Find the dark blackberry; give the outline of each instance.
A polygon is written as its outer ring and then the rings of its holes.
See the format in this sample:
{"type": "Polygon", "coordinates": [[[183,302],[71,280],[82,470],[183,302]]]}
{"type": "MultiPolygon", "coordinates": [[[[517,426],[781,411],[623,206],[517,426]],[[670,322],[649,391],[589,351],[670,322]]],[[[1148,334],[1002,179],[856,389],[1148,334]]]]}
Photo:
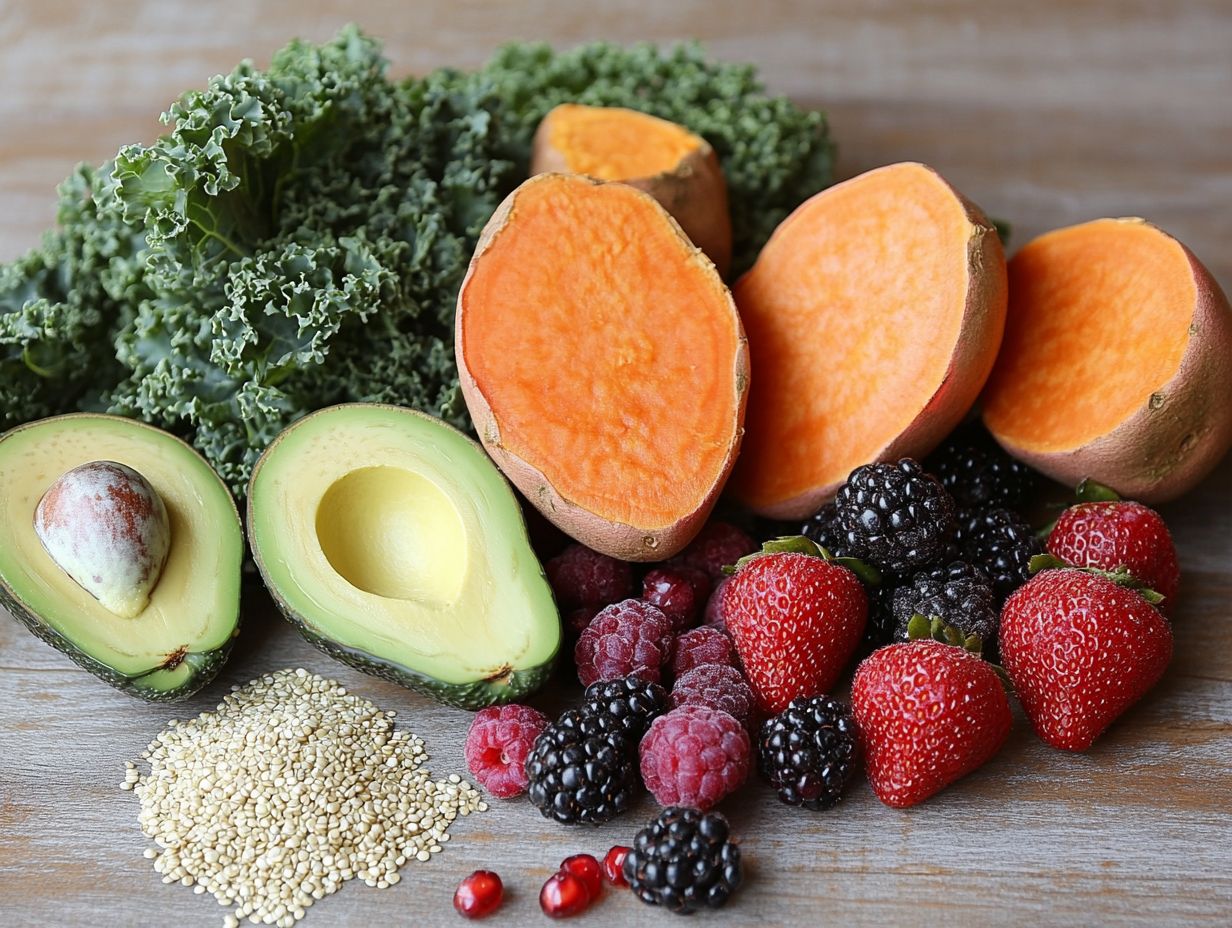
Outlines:
{"type": "Polygon", "coordinates": [[[1032,556],[1042,552],[1043,546],[1027,522],[1011,510],[998,508],[964,512],[959,521],[959,542],[963,557],[985,573],[992,585],[998,605],[1030,577],[1028,565],[1032,556]]]}
{"type": "Polygon", "coordinates": [[[623,876],[639,899],[648,904],[662,906],[678,914],[688,914],[703,908],[717,908],[723,905],[741,882],[741,862],[739,847],[728,840],[729,826],[723,815],[714,812],[703,814],[694,808],[668,807],[637,834],[622,866],[623,876]]]}
{"type": "Polygon", "coordinates": [[[917,573],[908,584],[901,586],[893,593],[890,610],[894,620],[893,637],[898,640],[908,640],[908,624],[916,613],[930,618],[936,616],[945,624],[962,632],[964,636],[978,635],[984,644],[984,653],[991,655],[999,625],[999,606],[990,581],[983,571],[969,563],[959,560],[942,567],[933,568],[917,573]]]}
{"type": "Polygon", "coordinates": [[[832,807],[840,801],[843,790],[857,769],[860,751],[856,725],[850,708],[841,702],[825,695],[795,698],[782,713],[765,721],[761,727],[758,745],[759,768],[784,803],[813,810],[824,810],[832,807]]]}
{"type": "Polygon", "coordinates": [[[600,824],[627,810],[633,802],[639,784],[636,745],[619,732],[605,731],[601,722],[580,710],[568,710],[537,738],[526,764],[529,798],[545,817],[567,824],[600,824]]]}
{"type": "Polygon", "coordinates": [[[895,621],[891,609],[893,595],[900,586],[887,576],[881,585],[866,589],[868,597],[868,613],[863,640],[865,649],[870,651],[890,643],[894,640],[895,621]]]}
{"type": "Polygon", "coordinates": [[[955,534],[955,507],[947,491],[913,459],[905,458],[894,464],[882,463],[862,466],[853,471],[835,498],[838,522],[849,555],[867,560],[884,573],[905,577],[943,558],[955,534]]]}
{"type": "Polygon", "coordinates": [[[803,524],[799,532],[837,557],[849,556],[847,541],[838,520],[837,507],[833,501],[823,506],[803,524]]]}
{"type": "Polygon", "coordinates": [[[647,682],[634,674],[620,679],[595,682],[586,689],[581,710],[603,733],[617,733],[636,744],[645,733],[653,719],[667,711],[670,705],[667,691],[658,684],[647,682]]]}
{"type": "Polygon", "coordinates": [[[926,463],[929,471],[935,474],[960,508],[983,508],[1000,507],[1021,510],[1030,501],[1037,483],[1035,471],[1006,453],[980,425],[973,425],[957,430],[942,448],[933,454],[926,463]]]}

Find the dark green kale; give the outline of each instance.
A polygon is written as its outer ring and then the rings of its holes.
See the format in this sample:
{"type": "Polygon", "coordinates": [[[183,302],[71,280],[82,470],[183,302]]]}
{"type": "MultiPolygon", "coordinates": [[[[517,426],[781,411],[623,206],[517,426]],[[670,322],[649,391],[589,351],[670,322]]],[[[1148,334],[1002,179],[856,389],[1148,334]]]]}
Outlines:
{"type": "Polygon", "coordinates": [[[439,70],[421,78],[390,82],[378,44],[350,26],[324,46],[292,41],[263,71],[247,63],[185,95],[163,116],[171,131],[150,146],[127,146],[98,169],[82,166],[61,186],[58,225],[35,251],[0,268],[0,426],[76,409],[99,409],[143,419],[188,437],[241,497],[254,461],[281,428],[313,409],[336,402],[381,401],[423,409],[465,428],[470,424],[459,395],[452,339],[455,297],[479,231],[499,202],[525,175],[534,127],[551,106],[567,101],[630,106],[682,123],[707,138],[721,157],[729,183],[738,270],[744,268],[787,211],[829,181],[832,150],[821,115],[764,95],[750,67],[710,63],[694,45],[669,50],[596,44],[557,54],[544,45],[510,45],[478,73],[439,70]]]}

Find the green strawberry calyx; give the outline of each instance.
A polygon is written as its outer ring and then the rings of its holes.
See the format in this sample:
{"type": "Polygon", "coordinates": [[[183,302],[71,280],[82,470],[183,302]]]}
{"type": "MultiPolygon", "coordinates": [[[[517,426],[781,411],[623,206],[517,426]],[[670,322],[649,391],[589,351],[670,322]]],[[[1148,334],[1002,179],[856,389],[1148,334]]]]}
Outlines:
{"type": "Polygon", "coordinates": [[[881,580],[880,572],[870,565],[856,558],[835,556],[825,548],[803,535],[777,537],[764,542],[761,550],[740,558],[735,565],[724,566],[723,572],[728,575],[734,574],[755,560],[769,555],[787,553],[803,554],[819,558],[852,571],[865,586],[872,587],[880,586],[881,580]]]}
{"type": "Polygon", "coordinates": [[[927,616],[916,612],[907,625],[908,641],[935,641],[959,648],[983,660],[996,674],[1007,694],[1013,696],[1015,691],[1012,680],[1002,666],[987,659],[983,653],[983,641],[979,635],[965,635],[961,630],[947,624],[939,616],[927,616]]]}
{"type": "Polygon", "coordinates": [[[1075,490],[1075,496],[1079,503],[1102,502],[1115,502],[1123,500],[1121,495],[1115,490],[1088,477],[1079,482],[1075,490]]]}
{"type": "Polygon", "coordinates": [[[1093,567],[1079,567],[1069,564],[1050,554],[1040,554],[1032,557],[1027,566],[1032,574],[1051,569],[1077,570],[1107,579],[1119,586],[1136,592],[1152,605],[1158,605],[1165,597],[1140,580],[1123,565],[1111,571],[1093,567]]]}
{"type": "Polygon", "coordinates": [[[1051,504],[1048,508],[1059,513],[1056,517],[1051,519],[1035,533],[1037,537],[1043,540],[1049,537],[1060,518],[1060,513],[1074,506],[1086,503],[1109,502],[1120,502],[1123,498],[1117,491],[1088,477],[1080,481],[1077,485],[1074,492],[1074,501],[1070,503],[1051,504]]]}
{"type": "Polygon", "coordinates": [[[982,656],[983,644],[981,636],[975,634],[967,635],[960,629],[947,623],[939,616],[926,616],[916,612],[909,621],[907,627],[908,640],[932,640],[962,648],[978,656],[982,656]]]}

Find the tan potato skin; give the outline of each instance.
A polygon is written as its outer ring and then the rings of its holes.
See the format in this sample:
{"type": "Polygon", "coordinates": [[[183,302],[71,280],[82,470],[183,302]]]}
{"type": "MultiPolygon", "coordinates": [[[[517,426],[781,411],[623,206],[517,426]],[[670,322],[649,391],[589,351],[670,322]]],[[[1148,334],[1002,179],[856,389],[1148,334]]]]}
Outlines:
{"type": "MultiPolygon", "coordinates": [[[[498,422],[467,364],[464,331],[465,297],[468,283],[484,253],[507,224],[518,194],[531,184],[549,181],[560,174],[548,173],[531,177],[506,197],[484,227],[459,292],[455,325],[455,352],[462,392],[482,445],[511,483],[552,523],[579,542],[595,550],[625,561],[657,561],[679,552],[699,532],[718,499],[735,462],[741,442],[750,375],[747,342],[734,302],[728,293],[727,301],[739,333],[739,345],[734,361],[735,384],[739,394],[732,441],[719,474],[694,511],[665,527],[647,528],[608,520],[562,496],[540,470],[504,447],[498,422]]],[[[688,239],[673,218],[652,197],[646,197],[683,238],[688,239]]],[[[585,177],[586,182],[601,186],[604,182],[585,177]]],[[[707,261],[703,255],[697,255],[696,260],[707,261]]]]}
{"type": "MultiPolygon", "coordinates": [[[[710,144],[699,137],[701,145],[686,155],[672,170],[648,177],[621,179],[622,182],[646,192],[659,202],[679,224],[688,238],[709,257],[722,277],[726,278],[730,266],[732,251],[732,234],[726,182],[717,156],[710,144]]],[[[530,174],[534,176],[543,173],[570,173],[564,154],[550,143],[551,111],[540,123],[533,140],[530,174]]]]}
{"type": "MultiPolygon", "coordinates": [[[[905,457],[922,458],[939,445],[970,411],[992,370],[1004,331],[1008,294],[1006,263],[999,235],[981,210],[927,165],[920,165],[938,177],[964,206],[971,227],[968,240],[968,287],[961,329],[946,373],[933,395],[904,431],[881,449],[871,460],[857,463],[893,462],[905,457]]],[[[761,506],[748,504],[752,511],[767,518],[793,521],[805,519],[834,498],[846,479],[846,473],[832,483],[817,486],[796,497],[761,506]]],[[[795,216],[794,212],[778,227],[767,244],[766,249],[795,216]]]]}
{"type": "MultiPolygon", "coordinates": [[[[1138,410],[1109,433],[1079,448],[1057,451],[1038,451],[1020,447],[1000,434],[992,433],[1005,450],[1051,478],[1071,486],[1088,477],[1115,489],[1120,495],[1153,505],[1174,499],[1195,486],[1215,467],[1232,446],[1232,307],[1219,285],[1189,249],[1177,241],[1188,260],[1196,283],[1197,296],[1190,328],[1190,340],[1176,373],[1167,383],[1150,394],[1138,410]]],[[[1146,224],[1167,237],[1167,233],[1141,219],[1128,217],[1117,221],[1146,224]]]]}

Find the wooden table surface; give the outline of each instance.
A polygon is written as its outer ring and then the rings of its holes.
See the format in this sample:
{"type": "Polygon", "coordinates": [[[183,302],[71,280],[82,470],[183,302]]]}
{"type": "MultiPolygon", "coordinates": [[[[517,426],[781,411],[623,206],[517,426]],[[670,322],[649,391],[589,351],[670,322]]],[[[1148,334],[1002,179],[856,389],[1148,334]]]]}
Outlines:
{"type": "MultiPolygon", "coordinates": [[[[77,160],[102,161],[123,143],[153,137],[156,116],[175,95],[247,56],[262,62],[293,33],[320,41],[351,18],[384,39],[396,73],[477,63],[508,38],[664,40],[699,36],[719,57],[757,61],[770,87],[828,111],[841,148],[840,176],[904,158],[931,162],[993,215],[1012,220],[1018,244],[1045,229],[1105,215],[1144,215],[1187,242],[1227,288],[1232,285],[1232,13],[1228,1],[1115,3],[865,2],[594,4],[444,0],[411,3],[211,2],[80,3],[0,1],[0,261],[24,251],[52,218],[52,188],[77,160]]],[[[988,766],[915,810],[890,811],[861,783],[837,811],[814,815],[780,806],[765,789],[750,788],[724,805],[744,843],[749,880],[733,905],[705,920],[718,924],[859,924],[1226,925],[1232,922],[1232,460],[1187,498],[1166,508],[1184,567],[1184,589],[1175,613],[1175,661],[1162,683],[1084,756],[1045,748],[1019,716],[1010,742],[988,766]]],[[[184,707],[149,707],[111,690],[7,620],[0,621],[0,922],[1,926],[218,925],[225,910],[182,887],[163,885],[144,858],[135,797],[118,789],[123,770],[167,720],[213,707],[229,685],[274,668],[302,666],[333,676],[387,708],[427,740],[435,773],[464,772],[461,745],[469,716],[344,668],[308,647],[256,596],[250,599],[238,652],[219,680],[184,707]]],[[[499,924],[543,924],[534,895],[564,855],[628,841],[653,807],[596,830],[552,827],[520,800],[459,823],[445,852],[428,864],[409,864],[400,885],[384,891],[351,884],[310,911],[307,926],[458,925],[448,903],[455,883],[476,867],[499,869],[513,891],[499,924]]],[[[624,894],[590,910],[579,925],[676,924],[624,894]]],[[[567,696],[557,691],[543,701],[554,710],[567,696]]]]}

